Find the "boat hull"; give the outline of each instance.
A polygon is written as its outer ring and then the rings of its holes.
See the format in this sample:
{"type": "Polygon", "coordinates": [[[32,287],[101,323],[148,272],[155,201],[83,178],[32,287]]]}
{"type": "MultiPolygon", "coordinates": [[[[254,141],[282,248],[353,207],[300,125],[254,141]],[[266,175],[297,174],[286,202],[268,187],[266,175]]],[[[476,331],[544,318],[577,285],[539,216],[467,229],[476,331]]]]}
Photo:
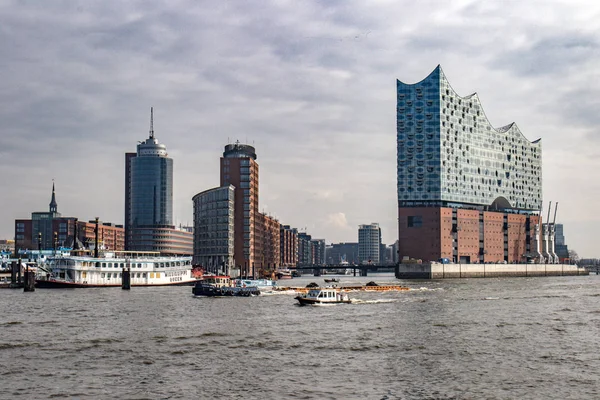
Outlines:
{"type": "Polygon", "coordinates": [[[324,301],[320,299],[307,298],[302,296],[297,296],[295,299],[299,301],[300,306],[311,305],[315,305],[336,304],[347,304],[351,303],[351,300],[347,299],[348,300],[332,300],[324,301]]]}
{"type": "MultiPolygon", "coordinates": [[[[54,289],[77,288],[96,288],[117,287],[121,287],[121,284],[87,284],[53,280],[37,280],[35,286],[36,288],[47,289],[54,289]]],[[[191,286],[195,284],[195,281],[187,281],[183,282],[164,283],[150,284],[132,284],[131,287],[143,287],[166,286],[191,286]]]]}
{"type": "Polygon", "coordinates": [[[259,289],[255,287],[217,287],[206,285],[196,284],[192,290],[193,296],[216,297],[244,297],[257,296],[261,293],[259,289]]]}

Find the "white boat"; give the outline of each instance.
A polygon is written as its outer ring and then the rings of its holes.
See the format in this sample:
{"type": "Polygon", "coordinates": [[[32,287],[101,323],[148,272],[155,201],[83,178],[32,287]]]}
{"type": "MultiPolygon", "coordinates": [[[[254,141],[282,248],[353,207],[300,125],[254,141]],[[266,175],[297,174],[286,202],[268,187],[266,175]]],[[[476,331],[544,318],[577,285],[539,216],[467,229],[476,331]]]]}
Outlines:
{"type": "Polygon", "coordinates": [[[294,298],[298,300],[301,306],[306,305],[333,304],[351,303],[347,293],[342,290],[339,290],[335,288],[314,288],[309,290],[306,294],[300,295],[294,298]]]}
{"type": "Polygon", "coordinates": [[[274,291],[277,287],[277,282],[269,279],[234,279],[232,284],[236,287],[257,287],[261,292],[265,292],[274,291]]]}
{"type": "Polygon", "coordinates": [[[96,287],[122,287],[122,275],[125,270],[130,272],[130,286],[152,286],[191,285],[198,280],[192,276],[191,257],[164,257],[155,252],[107,252],[97,258],[85,255],[81,256],[65,255],[48,258],[44,266],[39,268],[36,278],[36,286],[40,288],[73,288],[96,287]]]}

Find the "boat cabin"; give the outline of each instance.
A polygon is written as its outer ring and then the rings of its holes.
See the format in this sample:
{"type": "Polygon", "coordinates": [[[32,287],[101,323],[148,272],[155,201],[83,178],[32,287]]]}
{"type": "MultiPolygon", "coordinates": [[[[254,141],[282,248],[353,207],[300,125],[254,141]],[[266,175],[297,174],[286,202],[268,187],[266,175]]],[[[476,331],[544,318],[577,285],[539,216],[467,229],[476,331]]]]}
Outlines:
{"type": "Polygon", "coordinates": [[[205,276],[201,281],[202,284],[209,285],[216,287],[227,287],[231,286],[231,278],[228,276],[214,275],[216,276],[205,276]]]}

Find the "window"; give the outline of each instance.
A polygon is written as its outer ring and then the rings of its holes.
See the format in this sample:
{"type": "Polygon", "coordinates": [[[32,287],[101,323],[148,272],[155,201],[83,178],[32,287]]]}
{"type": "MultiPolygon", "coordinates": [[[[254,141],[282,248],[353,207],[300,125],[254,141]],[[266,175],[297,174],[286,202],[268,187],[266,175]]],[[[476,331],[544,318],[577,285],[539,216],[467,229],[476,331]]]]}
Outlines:
{"type": "Polygon", "coordinates": [[[408,227],[422,227],[422,216],[408,216],[408,227]]]}

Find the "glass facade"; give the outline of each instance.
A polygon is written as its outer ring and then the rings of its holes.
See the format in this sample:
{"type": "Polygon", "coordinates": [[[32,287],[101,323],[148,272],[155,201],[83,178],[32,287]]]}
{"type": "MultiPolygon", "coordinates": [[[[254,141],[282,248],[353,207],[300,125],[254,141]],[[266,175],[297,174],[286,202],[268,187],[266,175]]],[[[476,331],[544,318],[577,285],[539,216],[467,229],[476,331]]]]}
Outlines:
{"type": "Polygon", "coordinates": [[[381,236],[381,230],[378,223],[373,223],[369,225],[360,225],[358,232],[358,254],[359,262],[364,264],[368,263],[377,264],[380,262],[381,236]]]}
{"type": "Polygon", "coordinates": [[[162,225],[160,226],[173,226],[173,160],[166,157],[137,156],[131,160],[131,222],[134,227],[162,225]]]}
{"type": "Polygon", "coordinates": [[[446,206],[451,205],[463,205],[490,206],[494,203],[502,208],[536,211],[540,209],[542,199],[541,140],[529,142],[514,123],[500,128],[491,127],[476,93],[462,98],[452,89],[439,65],[430,75],[420,82],[413,84],[406,84],[397,80],[397,181],[399,207],[430,205],[446,206]]]}
{"type": "Polygon", "coordinates": [[[194,253],[193,264],[202,266],[208,271],[216,273],[230,273],[230,269],[234,266],[234,220],[235,186],[229,185],[202,192],[193,197],[194,217],[194,253]]]}

